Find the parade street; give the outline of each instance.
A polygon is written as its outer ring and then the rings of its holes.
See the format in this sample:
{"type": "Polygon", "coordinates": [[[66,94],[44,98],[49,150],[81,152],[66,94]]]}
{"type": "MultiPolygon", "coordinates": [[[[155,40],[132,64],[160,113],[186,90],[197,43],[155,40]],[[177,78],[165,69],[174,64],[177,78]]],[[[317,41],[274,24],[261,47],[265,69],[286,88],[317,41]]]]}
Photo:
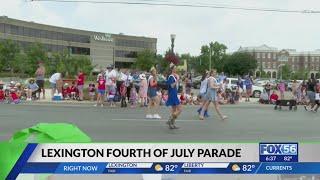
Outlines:
{"type": "Polygon", "coordinates": [[[14,132],[34,125],[38,123],[56,123],[61,122],[74,124],[91,137],[94,142],[237,142],[286,141],[312,142],[320,140],[319,128],[320,124],[319,114],[305,111],[301,105],[296,112],[287,111],[285,106],[282,111],[275,111],[271,105],[262,105],[255,103],[241,103],[237,105],[229,105],[221,106],[223,112],[230,118],[224,122],[220,121],[214,114],[213,108],[210,109],[210,118],[203,121],[198,120],[196,112],[197,106],[184,106],[183,111],[177,122],[180,129],[176,130],[171,130],[167,128],[166,121],[169,115],[169,108],[162,106],[160,111],[162,116],[162,120],[149,119],[145,119],[144,108],[138,108],[134,109],[128,108],[94,107],[90,104],[67,104],[45,103],[34,103],[30,104],[13,105],[5,104],[0,104],[0,141],[9,139],[14,132]]]}

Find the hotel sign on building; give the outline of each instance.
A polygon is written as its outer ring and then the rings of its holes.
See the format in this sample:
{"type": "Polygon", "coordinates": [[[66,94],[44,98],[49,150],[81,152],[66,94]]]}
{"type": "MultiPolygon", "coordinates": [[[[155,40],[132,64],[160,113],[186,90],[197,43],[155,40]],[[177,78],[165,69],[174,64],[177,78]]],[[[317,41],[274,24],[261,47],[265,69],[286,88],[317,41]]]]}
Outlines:
{"type": "Polygon", "coordinates": [[[26,49],[34,43],[41,42],[41,43],[48,54],[59,52],[70,52],[71,55],[82,55],[87,56],[91,59],[93,64],[98,68],[103,68],[113,63],[116,67],[123,68],[130,67],[137,57],[137,53],[147,49],[156,53],[157,47],[157,39],[143,36],[133,36],[121,34],[114,34],[83,30],[47,25],[26,21],[9,18],[5,16],[0,16],[0,40],[10,39],[18,43],[22,50],[26,49]]]}

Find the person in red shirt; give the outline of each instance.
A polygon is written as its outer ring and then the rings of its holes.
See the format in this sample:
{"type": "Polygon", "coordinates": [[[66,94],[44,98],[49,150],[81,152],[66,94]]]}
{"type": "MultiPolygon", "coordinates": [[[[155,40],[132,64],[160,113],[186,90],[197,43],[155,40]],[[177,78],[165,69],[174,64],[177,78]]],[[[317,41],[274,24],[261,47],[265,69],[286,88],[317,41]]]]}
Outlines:
{"type": "Polygon", "coordinates": [[[5,100],[5,92],[3,91],[3,87],[0,83],[0,103],[4,102],[5,100]]]}
{"type": "Polygon", "coordinates": [[[75,85],[75,82],[72,82],[72,86],[70,87],[71,95],[71,99],[75,100],[77,95],[77,89],[75,85]]]}
{"type": "Polygon", "coordinates": [[[95,106],[98,106],[99,102],[102,108],[104,103],[105,98],[106,88],[106,81],[102,75],[101,74],[98,78],[97,85],[98,90],[97,103],[95,106]]]}
{"type": "Polygon", "coordinates": [[[274,90],[273,92],[270,96],[270,101],[272,104],[276,104],[277,101],[279,97],[278,96],[274,90]]]}
{"type": "Polygon", "coordinates": [[[62,90],[63,98],[68,100],[69,99],[71,98],[71,88],[68,83],[65,83],[62,90]]]}
{"type": "Polygon", "coordinates": [[[19,104],[20,102],[20,100],[17,94],[15,89],[11,89],[10,96],[11,103],[12,102],[15,104],[19,104]]]}
{"type": "Polygon", "coordinates": [[[186,105],[187,104],[187,100],[186,96],[184,92],[182,92],[180,96],[180,101],[182,105],[186,105]]]}
{"type": "Polygon", "coordinates": [[[83,99],[83,89],[85,81],[85,77],[84,73],[80,70],[77,77],[76,76],[77,80],[77,88],[79,92],[79,100],[82,101],[83,99]]]}

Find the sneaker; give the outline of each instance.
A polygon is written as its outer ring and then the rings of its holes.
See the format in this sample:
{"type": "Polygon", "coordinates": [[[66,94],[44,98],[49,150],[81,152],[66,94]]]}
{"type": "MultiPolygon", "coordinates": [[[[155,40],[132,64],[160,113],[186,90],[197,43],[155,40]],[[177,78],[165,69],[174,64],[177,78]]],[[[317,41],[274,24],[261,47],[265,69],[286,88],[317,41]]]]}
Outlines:
{"type": "Polygon", "coordinates": [[[94,107],[97,107],[98,104],[94,104],[94,107]]]}
{"type": "Polygon", "coordinates": [[[152,119],[154,117],[150,114],[147,114],[146,117],[146,119],[152,119]]]}
{"type": "Polygon", "coordinates": [[[204,113],[204,117],[209,118],[207,117],[211,117],[210,116],[206,110],[204,113]]]}
{"type": "Polygon", "coordinates": [[[105,105],[101,104],[101,108],[102,107],[105,105]]]}
{"type": "Polygon", "coordinates": [[[199,115],[200,115],[200,114],[202,110],[202,108],[199,108],[197,111],[199,115]]]}
{"type": "Polygon", "coordinates": [[[31,101],[31,98],[27,98],[27,101],[31,101]]]}

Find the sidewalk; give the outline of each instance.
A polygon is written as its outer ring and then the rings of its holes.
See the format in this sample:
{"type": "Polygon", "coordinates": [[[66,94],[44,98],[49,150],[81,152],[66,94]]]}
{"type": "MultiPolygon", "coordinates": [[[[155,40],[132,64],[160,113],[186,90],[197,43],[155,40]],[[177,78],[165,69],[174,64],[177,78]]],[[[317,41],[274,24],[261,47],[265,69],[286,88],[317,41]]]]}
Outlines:
{"type": "MultiPolygon", "coordinates": [[[[93,105],[97,102],[95,101],[91,101],[85,100],[83,101],[71,100],[53,101],[52,98],[51,93],[51,89],[46,89],[46,99],[42,99],[42,93],[41,95],[41,99],[36,101],[31,101],[31,103],[37,103],[41,104],[42,103],[46,103],[63,104],[77,104],[81,105],[82,104],[89,105],[93,105]]],[[[251,98],[251,101],[249,102],[244,102],[245,98],[242,98],[242,102],[241,100],[238,104],[254,104],[258,104],[258,98],[251,98]]],[[[188,106],[195,106],[193,105],[185,105],[188,106]]],[[[231,104],[226,104],[229,105],[233,105],[231,104]]],[[[234,104],[234,105],[238,105],[236,104],[234,104]]]]}

